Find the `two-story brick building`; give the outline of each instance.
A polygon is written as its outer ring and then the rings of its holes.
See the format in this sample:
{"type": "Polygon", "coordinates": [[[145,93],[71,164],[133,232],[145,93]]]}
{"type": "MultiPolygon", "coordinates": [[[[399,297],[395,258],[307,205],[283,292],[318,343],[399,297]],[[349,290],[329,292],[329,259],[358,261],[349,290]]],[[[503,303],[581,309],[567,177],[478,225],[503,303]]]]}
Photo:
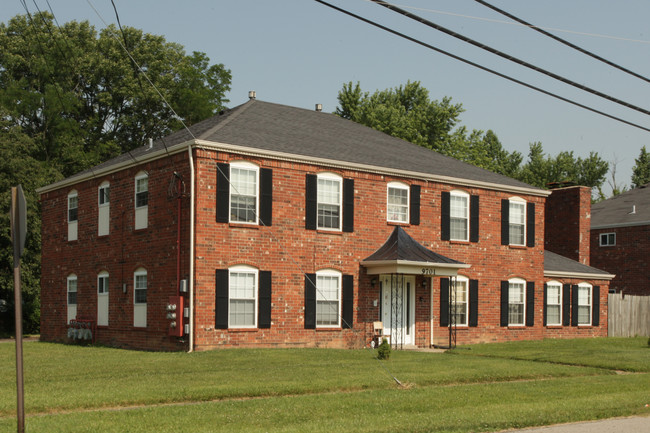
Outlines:
{"type": "Polygon", "coordinates": [[[397,347],[447,345],[451,334],[457,343],[606,335],[608,282],[613,276],[573,260],[544,251],[544,213],[549,192],[461,162],[330,114],[253,100],[79,174],[41,189],[43,243],[41,337],[45,341],[66,341],[72,323],[84,319],[96,325],[94,337],[104,344],[156,350],[199,350],[232,346],[289,347],[363,347],[373,339],[375,322],[381,322],[383,334],[397,347]]]}

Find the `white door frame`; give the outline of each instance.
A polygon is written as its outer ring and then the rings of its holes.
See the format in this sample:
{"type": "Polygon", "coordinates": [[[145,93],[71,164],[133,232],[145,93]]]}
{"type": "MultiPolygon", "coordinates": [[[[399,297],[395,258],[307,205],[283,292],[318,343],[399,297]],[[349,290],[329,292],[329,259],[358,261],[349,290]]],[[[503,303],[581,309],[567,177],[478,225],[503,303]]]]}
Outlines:
{"type": "Polygon", "coordinates": [[[382,304],[381,321],[383,322],[384,334],[389,339],[392,346],[397,347],[403,345],[415,345],[415,275],[393,274],[382,274],[380,277],[382,304]]]}

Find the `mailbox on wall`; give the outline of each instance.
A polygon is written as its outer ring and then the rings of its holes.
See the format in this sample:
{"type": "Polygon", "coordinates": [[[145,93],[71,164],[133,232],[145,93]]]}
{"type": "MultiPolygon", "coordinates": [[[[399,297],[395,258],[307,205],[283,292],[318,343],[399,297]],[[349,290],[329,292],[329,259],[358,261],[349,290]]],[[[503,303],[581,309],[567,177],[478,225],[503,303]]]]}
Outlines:
{"type": "Polygon", "coordinates": [[[182,296],[170,296],[166,309],[166,317],[168,320],[169,326],[168,335],[178,337],[182,337],[184,328],[183,325],[184,299],[182,296]]]}

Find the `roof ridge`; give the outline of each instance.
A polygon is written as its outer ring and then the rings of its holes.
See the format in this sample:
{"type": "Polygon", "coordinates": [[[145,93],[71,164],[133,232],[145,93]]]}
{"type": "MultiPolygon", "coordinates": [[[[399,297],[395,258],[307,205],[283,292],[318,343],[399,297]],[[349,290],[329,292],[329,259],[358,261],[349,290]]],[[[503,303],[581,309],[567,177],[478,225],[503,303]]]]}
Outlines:
{"type": "Polygon", "coordinates": [[[257,100],[252,99],[230,110],[233,113],[213,127],[207,130],[196,139],[205,139],[211,135],[215,133],[240,115],[244,112],[257,100]]]}

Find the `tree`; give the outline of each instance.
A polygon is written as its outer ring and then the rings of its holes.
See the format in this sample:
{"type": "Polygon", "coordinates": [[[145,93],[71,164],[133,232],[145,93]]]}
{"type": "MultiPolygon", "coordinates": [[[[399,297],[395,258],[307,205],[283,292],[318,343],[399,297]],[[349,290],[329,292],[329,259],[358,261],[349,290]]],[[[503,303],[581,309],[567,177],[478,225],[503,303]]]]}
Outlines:
{"type": "Polygon", "coordinates": [[[635,159],[635,165],[633,168],[633,172],[631,181],[633,188],[637,188],[646,184],[650,182],[650,156],[646,150],[646,146],[643,146],[640,152],[639,157],[635,159]]]}
{"type": "Polygon", "coordinates": [[[69,22],[58,28],[49,13],[39,13],[32,16],[15,16],[7,25],[0,24],[0,104],[5,107],[9,119],[21,128],[37,145],[33,157],[40,161],[48,161],[66,177],[145,143],[149,139],[157,139],[187,124],[206,118],[224,108],[225,94],[230,88],[231,73],[221,64],[209,66],[209,59],[202,53],[187,55],[181,45],[165,41],[164,37],[144,33],[136,28],[124,27],[122,32],[112,25],[98,33],[88,22],[69,22]],[[127,47],[132,57],[147,74],[146,79],[121,46],[127,47]],[[162,100],[161,95],[174,107],[175,112],[162,100]]]}
{"type": "MultiPolygon", "coordinates": [[[[59,27],[48,12],[30,16],[15,16],[8,24],[0,23],[0,205],[2,228],[0,232],[0,298],[13,306],[13,282],[11,237],[9,231],[10,187],[22,184],[28,205],[28,231],[22,267],[26,332],[37,332],[39,327],[40,219],[36,189],[81,171],[157,138],[208,117],[225,108],[225,93],[230,90],[231,72],[221,64],[212,65],[205,54],[197,52],[187,55],[182,46],[134,28],[110,26],[98,33],[88,22],[70,22],[59,27]],[[122,43],[147,75],[146,79],[122,48],[122,43]],[[174,109],[164,103],[161,95],[174,109]]],[[[0,333],[13,330],[13,313],[0,311],[0,333]]]]}
{"type": "Polygon", "coordinates": [[[464,111],[461,104],[452,104],[451,98],[445,97],[441,102],[430,100],[428,90],[422,87],[419,82],[408,81],[406,85],[373,93],[363,92],[359,83],[348,82],[338,94],[339,107],[335,110],[335,114],[373,128],[391,135],[434,150],[438,152],[499,173],[512,176],[516,173],[523,157],[519,152],[508,153],[502,146],[494,132],[490,131],[484,133],[478,130],[469,131],[463,126],[458,126],[460,114],[464,111]]]}

